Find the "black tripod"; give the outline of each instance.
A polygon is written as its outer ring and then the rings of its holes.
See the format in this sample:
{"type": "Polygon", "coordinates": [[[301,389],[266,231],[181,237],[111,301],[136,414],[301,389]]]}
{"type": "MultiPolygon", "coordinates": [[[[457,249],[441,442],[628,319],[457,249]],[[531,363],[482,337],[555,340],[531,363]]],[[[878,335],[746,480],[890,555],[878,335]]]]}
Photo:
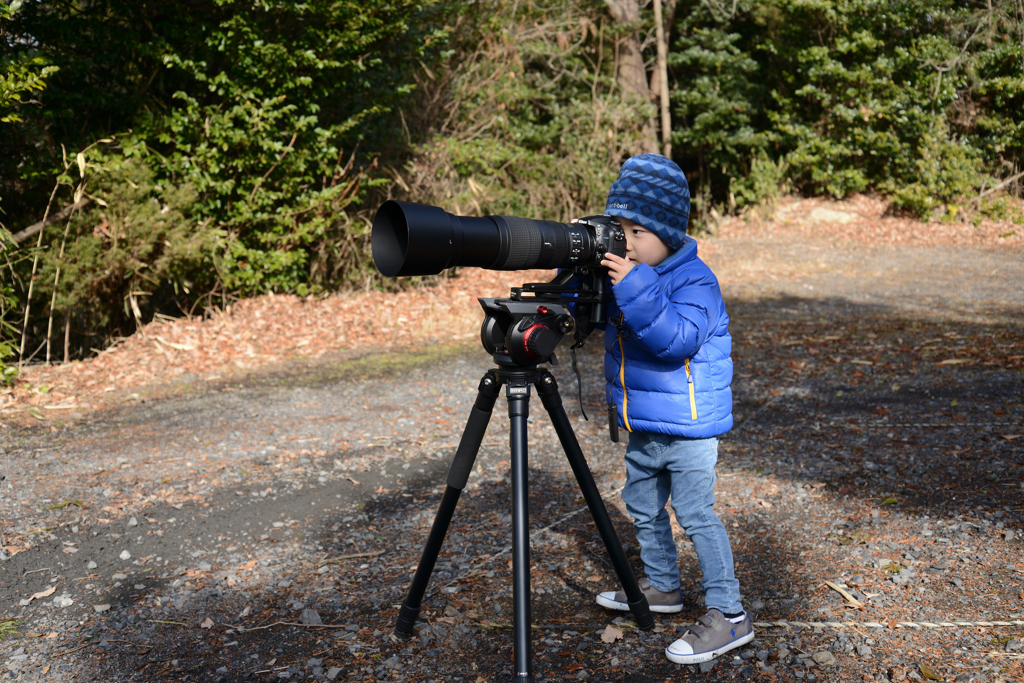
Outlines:
{"type": "Polygon", "coordinates": [[[401,608],[395,628],[395,634],[406,638],[411,635],[430,578],[461,493],[468,481],[501,386],[505,384],[510,422],[513,516],[514,681],[532,683],[531,611],[529,546],[527,428],[531,384],[537,389],[605,545],[632,612],[640,628],[646,630],[655,625],[647,601],[626,558],[570,422],[563,407],[554,376],[544,368],[537,368],[537,359],[547,363],[561,337],[572,329],[571,318],[558,305],[539,306],[502,299],[481,299],[488,316],[484,323],[484,346],[491,350],[488,335],[495,341],[500,335],[506,341],[493,353],[499,368],[488,371],[481,380],[477,397],[447,476],[447,485],[407,596],[401,608]]]}

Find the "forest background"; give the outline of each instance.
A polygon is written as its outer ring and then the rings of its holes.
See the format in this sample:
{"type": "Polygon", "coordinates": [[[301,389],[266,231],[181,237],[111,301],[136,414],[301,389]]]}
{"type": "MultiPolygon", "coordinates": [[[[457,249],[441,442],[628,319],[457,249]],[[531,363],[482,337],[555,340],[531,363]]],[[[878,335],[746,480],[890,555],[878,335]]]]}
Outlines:
{"type": "Polygon", "coordinates": [[[511,214],[562,221],[603,210],[605,192],[626,156],[671,145],[671,155],[687,173],[694,197],[693,229],[711,231],[720,215],[766,216],[782,193],[833,196],[872,191],[891,199],[892,210],[932,220],[971,221],[987,216],[1018,219],[1024,163],[1024,0],[662,0],[671,122],[666,132],[660,124],[655,7],[639,0],[323,0],[288,2],[222,0],[0,0],[0,378],[14,379],[14,362],[88,357],[154,318],[197,314],[238,298],[279,291],[314,296],[336,291],[400,286],[377,276],[369,254],[369,224],[376,206],[388,196],[440,205],[455,214],[511,214]]]}

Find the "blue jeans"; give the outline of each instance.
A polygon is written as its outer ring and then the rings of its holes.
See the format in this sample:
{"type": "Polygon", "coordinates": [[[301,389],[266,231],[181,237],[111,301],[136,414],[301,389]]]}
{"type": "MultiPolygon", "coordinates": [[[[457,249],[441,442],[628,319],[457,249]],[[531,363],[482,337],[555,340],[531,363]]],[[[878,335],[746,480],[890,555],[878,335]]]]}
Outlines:
{"type": "Polygon", "coordinates": [[[677,520],[694,546],[702,572],[706,606],[729,614],[743,612],[738,582],[735,577],[732,552],[725,528],[713,510],[718,446],[718,438],[692,439],[669,435],[632,432],[626,451],[627,480],[621,496],[633,519],[649,584],[661,591],[673,591],[679,588],[679,571],[669,515],[665,507],[670,495],[677,520]]]}

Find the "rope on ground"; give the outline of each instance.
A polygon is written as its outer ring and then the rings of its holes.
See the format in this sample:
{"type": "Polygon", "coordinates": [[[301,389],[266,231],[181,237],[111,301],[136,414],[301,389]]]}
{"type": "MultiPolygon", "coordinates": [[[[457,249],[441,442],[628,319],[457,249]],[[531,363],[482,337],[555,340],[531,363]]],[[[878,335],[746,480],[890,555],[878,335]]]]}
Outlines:
{"type": "Polygon", "coordinates": [[[874,423],[855,424],[836,425],[848,428],[878,428],[901,427],[919,427],[940,428],[963,427],[1000,427],[1005,428],[1019,426],[1018,422],[1003,421],[1005,422],[971,423],[889,423],[884,422],[874,423]]]}
{"type": "MultiPolygon", "coordinates": [[[[819,622],[805,622],[781,620],[772,622],[754,622],[754,626],[761,628],[811,628],[826,629],[867,628],[882,629],[890,627],[890,623],[876,622],[837,622],[833,621],[819,622]]],[[[1024,620],[1017,619],[1008,621],[970,621],[962,620],[942,622],[892,622],[891,627],[898,629],[931,629],[977,627],[1024,626],[1024,620]]]]}

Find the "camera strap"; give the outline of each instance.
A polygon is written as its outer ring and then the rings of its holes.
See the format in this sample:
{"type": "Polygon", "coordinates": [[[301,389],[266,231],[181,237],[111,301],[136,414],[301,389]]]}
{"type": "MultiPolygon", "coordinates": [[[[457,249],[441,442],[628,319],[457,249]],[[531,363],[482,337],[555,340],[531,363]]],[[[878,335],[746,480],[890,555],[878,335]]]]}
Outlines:
{"type": "Polygon", "coordinates": [[[577,365],[576,348],[583,346],[583,340],[577,340],[570,348],[571,362],[572,368],[577,378],[578,392],[578,398],[581,412],[585,420],[589,421],[584,408],[582,397],[582,377],[577,365]]]}

